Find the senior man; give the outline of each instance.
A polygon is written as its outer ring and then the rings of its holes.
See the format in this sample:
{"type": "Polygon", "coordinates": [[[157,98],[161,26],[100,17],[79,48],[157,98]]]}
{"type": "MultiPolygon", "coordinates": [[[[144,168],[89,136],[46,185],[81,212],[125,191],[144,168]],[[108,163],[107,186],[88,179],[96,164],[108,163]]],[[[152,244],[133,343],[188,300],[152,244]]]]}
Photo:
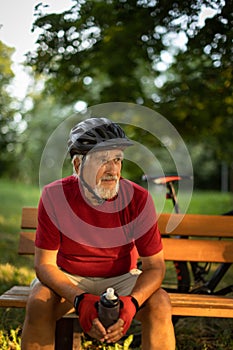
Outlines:
{"type": "Polygon", "coordinates": [[[117,342],[127,331],[134,317],[142,323],[142,350],[175,350],[175,339],[171,316],[171,307],[168,295],[161,287],[165,272],[165,266],[160,233],[158,229],[154,204],[148,191],[134,183],[121,177],[121,173],[124,149],[133,144],[126,136],[122,128],[117,124],[106,118],[91,118],[77,124],[71,131],[68,146],[74,169],[74,174],[45,186],[40,201],[38,211],[38,225],[35,244],[35,268],[37,277],[33,284],[27,305],[22,337],[22,350],[40,349],[45,350],[54,349],[56,321],[68,312],[76,311],[79,316],[80,324],[84,332],[90,336],[103,342],[112,343],[117,342]],[[121,301],[119,317],[115,323],[106,329],[99,319],[96,304],[100,299],[100,294],[109,287],[114,288],[121,301]],[[137,270],[137,261],[140,256],[143,270],[137,270]]]}

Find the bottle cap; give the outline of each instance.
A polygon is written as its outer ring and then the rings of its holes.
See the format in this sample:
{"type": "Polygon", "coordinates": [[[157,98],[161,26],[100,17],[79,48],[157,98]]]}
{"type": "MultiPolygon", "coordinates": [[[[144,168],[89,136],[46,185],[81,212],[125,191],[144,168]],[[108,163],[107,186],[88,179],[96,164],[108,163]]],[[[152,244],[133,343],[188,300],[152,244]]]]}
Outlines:
{"type": "Polygon", "coordinates": [[[105,296],[107,300],[116,300],[117,298],[117,297],[114,292],[114,289],[112,288],[107,288],[106,292],[106,296],[105,296]]]}

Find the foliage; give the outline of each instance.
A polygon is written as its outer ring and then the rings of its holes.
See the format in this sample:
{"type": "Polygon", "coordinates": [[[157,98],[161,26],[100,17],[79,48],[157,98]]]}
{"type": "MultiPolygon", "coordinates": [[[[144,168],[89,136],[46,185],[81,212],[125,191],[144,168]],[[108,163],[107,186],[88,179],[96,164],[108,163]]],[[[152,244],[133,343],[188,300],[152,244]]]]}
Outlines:
{"type": "Polygon", "coordinates": [[[5,332],[0,330],[0,346],[2,350],[19,350],[21,349],[20,342],[20,336],[19,332],[20,330],[19,328],[15,330],[13,329],[10,330],[9,334],[5,332]]]}
{"type": "MultiPolygon", "coordinates": [[[[0,41],[0,176],[20,177],[27,182],[37,182],[40,158],[48,138],[59,123],[72,112],[76,101],[83,100],[89,105],[115,101],[124,101],[142,104],[158,111],[171,121],[188,145],[195,156],[194,168],[198,186],[201,179],[202,187],[218,188],[221,161],[227,162],[232,173],[232,153],[231,138],[233,122],[232,45],[233,28],[232,24],[232,0],[184,0],[169,1],[157,0],[99,0],[95,1],[73,0],[73,7],[61,14],[47,14],[42,2],[35,9],[36,19],[33,27],[40,30],[37,50],[28,54],[28,64],[33,67],[35,74],[35,84],[26,100],[21,103],[11,96],[9,87],[14,76],[11,67],[13,50],[0,41]],[[199,19],[204,9],[212,12],[201,26],[199,19]],[[38,91],[36,85],[41,79],[46,81],[45,89],[38,91]],[[33,106],[30,111],[25,107],[30,98],[33,106]]],[[[141,130],[130,130],[132,138],[140,141],[143,137],[143,143],[154,151],[157,143],[149,134],[142,135],[141,130]]],[[[141,173],[132,163],[123,167],[133,180],[140,177],[141,173]]]]}
{"type": "Polygon", "coordinates": [[[224,159],[230,163],[232,162],[230,141],[233,124],[232,114],[233,112],[233,90],[232,86],[233,72],[231,61],[233,60],[232,41],[233,37],[232,22],[232,1],[226,1],[222,11],[217,13],[213,18],[205,20],[205,31],[200,31],[197,35],[190,38],[187,51],[176,56],[176,61],[166,73],[170,77],[166,84],[161,88],[161,111],[166,114],[172,110],[171,121],[184,134],[193,135],[196,141],[202,142],[207,150],[216,150],[213,158],[224,159]]]}
{"type": "MultiPolygon", "coordinates": [[[[21,151],[22,155],[20,164],[18,164],[19,174],[20,179],[28,183],[38,184],[40,162],[43,151],[49,138],[61,122],[67,117],[71,115],[72,110],[69,106],[67,107],[61,106],[51,95],[42,99],[39,93],[34,93],[31,97],[33,100],[33,108],[24,114],[24,118],[27,122],[27,129],[20,135],[21,151]]],[[[70,172],[71,174],[72,168],[70,164],[70,172]]],[[[59,144],[54,146],[58,148],[59,144]]]]}
{"type": "Polygon", "coordinates": [[[93,339],[85,339],[85,336],[83,339],[82,344],[82,348],[84,349],[95,350],[99,349],[106,350],[127,350],[131,349],[130,347],[130,343],[131,345],[133,339],[133,335],[132,334],[127,337],[127,338],[120,342],[123,344],[117,343],[116,343],[112,345],[105,343],[101,343],[97,341],[93,341],[93,339]]]}
{"type": "MultiPolygon", "coordinates": [[[[115,101],[126,101],[145,105],[165,115],[173,124],[189,144],[198,142],[210,151],[211,157],[220,163],[223,159],[230,164],[232,160],[231,153],[231,139],[233,102],[232,95],[232,37],[233,33],[232,18],[232,0],[221,1],[213,0],[170,1],[130,0],[91,1],[73,0],[73,7],[61,14],[46,14],[41,2],[36,8],[37,19],[34,24],[34,29],[41,29],[37,42],[39,46],[35,52],[28,53],[28,62],[38,74],[42,74],[46,79],[45,94],[57,97],[62,104],[70,105],[81,99],[90,105],[115,101]],[[204,9],[213,11],[202,26],[198,20],[204,9]]],[[[216,162],[216,168],[220,165],[216,162]]]]}
{"type": "MultiPolygon", "coordinates": [[[[75,0],[71,9],[61,14],[44,14],[42,4],[37,6],[37,19],[34,24],[34,29],[38,28],[42,31],[38,39],[38,50],[28,55],[29,63],[33,65],[37,72],[44,73],[49,77],[47,86],[50,93],[54,93],[60,97],[65,104],[73,102],[81,97],[90,104],[112,101],[128,101],[142,103],[153,107],[153,96],[147,96],[148,85],[152,84],[152,90],[156,90],[153,80],[159,75],[160,71],[157,64],[162,60],[161,55],[166,51],[176,55],[180,48],[171,43],[177,34],[185,33],[187,37],[195,37],[200,33],[205,32],[205,28],[201,29],[198,25],[198,17],[203,6],[218,10],[218,16],[224,18],[229,15],[223,10],[223,4],[216,1],[195,0],[189,1],[145,1],[137,0],[85,1],[75,0]]],[[[212,24],[211,29],[216,30],[212,24]]]]}
{"type": "Polygon", "coordinates": [[[15,50],[5,45],[0,41],[0,176],[8,172],[13,171],[13,162],[14,158],[13,151],[15,147],[16,143],[16,138],[17,130],[16,125],[14,121],[14,116],[15,110],[13,104],[13,100],[9,93],[8,89],[11,82],[14,76],[11,67],[12,62],[11,60],[11,56],[15,50]]]}

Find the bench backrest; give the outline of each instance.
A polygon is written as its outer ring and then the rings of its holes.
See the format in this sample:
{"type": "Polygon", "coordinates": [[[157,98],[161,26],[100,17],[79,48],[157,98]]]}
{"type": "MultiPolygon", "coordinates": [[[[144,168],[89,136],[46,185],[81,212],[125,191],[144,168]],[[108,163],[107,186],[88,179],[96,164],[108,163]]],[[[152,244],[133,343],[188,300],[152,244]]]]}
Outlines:
{"type": "MultiPolygon", "coordinates": [[[[208,215],[190,214],[186,214],[181,218],[181,214],[173,214],[172,217],[172,227],[176,227],[170,232],[169,223],[172,215],[164,213],[159,215],[158,219],[158,223],[163,239],[165,260],[174,260],[206,262],[233,262],[233,216],[208,215]]],[[[22,210],[22,218],[21,227],[24,231],[20,232],[20,237],[18,254],[34,254],[34,250],[35,230],[37,226],[37,208],[31,207],[24,207],[22,210]]]]}

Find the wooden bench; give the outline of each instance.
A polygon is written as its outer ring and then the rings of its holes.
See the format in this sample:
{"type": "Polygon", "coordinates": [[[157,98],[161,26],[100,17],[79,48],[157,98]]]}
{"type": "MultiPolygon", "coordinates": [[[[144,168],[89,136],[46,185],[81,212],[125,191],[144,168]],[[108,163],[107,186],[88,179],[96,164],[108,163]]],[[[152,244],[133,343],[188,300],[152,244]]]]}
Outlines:
{"type": "MultiPolygon", "coordinates": [[[[208,215],[188,214],[174,214],[171,225],[179,224],[170,230],[168,224],[171,217],[170,214],[162,214],[159,218],[159,226],[162,236],[167,235],[163,239],[164,253],[166,261],[179,261],[200,262],[223,263],[233,263],[233,216],[208,215]],[[183,239],[177,239],[177,236],[181,236],[183,239]]],[[[215,317],[220,317],[233,318],[233,296],[208,295],[169,293],[171,300],[173,311],[173,315],[184,316],[215,317]]]]}
{"type": "MultiPolygon", "coordinates": [[[[233,263],[233,216],[223,216],[207,215],[187,214],[181,217],[181,213],[172,215],[171,230],[168,223],[171,218],[171,214],[160,214],[158,221],[160,230],[163,236],[163,241],[165,257],[165,261],[183,261],[214,262],[219,263],[224,262],[233,263]],[[182,236],[184,239],[177,239],[177,236],[182,236]]],[[[233,297],[191,294],[170,293],[173,315],[182,316],[191,316],[222,317],[233,318],[233,297]]],[[[80,349],[80,336],[81,330],[76,316],[73,314],[64,316],[57,324],[55,350],[80,349]]],[[[34,254],[34,247],[35,231],[37,224],[37,208],[25,207],[22,211],[22,219],[20,236],[18,254],[29,255],[34,254]]],[[[25,308],[29,292],[29,286],[14,286],[0,297],[0,307],[25,308]]]]}

